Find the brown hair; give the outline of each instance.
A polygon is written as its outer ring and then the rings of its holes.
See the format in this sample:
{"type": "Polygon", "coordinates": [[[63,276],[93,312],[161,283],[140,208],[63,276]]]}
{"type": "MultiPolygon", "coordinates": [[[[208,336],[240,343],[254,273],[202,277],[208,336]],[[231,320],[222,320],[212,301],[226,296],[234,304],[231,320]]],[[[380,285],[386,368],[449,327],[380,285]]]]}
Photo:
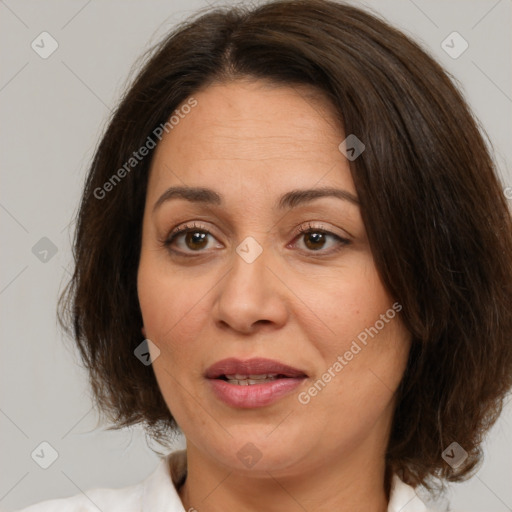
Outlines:
{"type": "Polygon", "coordinates": [[[428,485],[431,477],[452,481],[465,479],[481,460],[481,438],[499,417],[505,395],[512,385],[512,220],[487,146],[466,102],[446,72],[414,42],[376,16],[352,6],[326,0],[282,0],[251,8],[218,8],[184,23],[155,47],[114,113],[97,149],[88,174],[78,216],[74,244],[75,272],[59,303],[59,320],[73,335],[89,375],[96,403],[118,428],[142,422],[152,438],[164,444],[178,427],[163,399],[151,366],[145,366],[132,354],[141,341],[142,320],[136,288],[142,221],[152,152],[100,199],[97,192],[184,100],[209,84],[243,77],[260,78],[281,85],[308,84],[329,98],[346,134],[355,134],[367,148],[350,166],[377,269],[388,291],[403,305],[402,317],[413,338],[408,364],[397,394],[397,406],[386,456],[386,482],[394,471],[409,485],[428,485]],[[455,440],[469,455],[461,466],[453,470],[440,455],[455,440]]]}

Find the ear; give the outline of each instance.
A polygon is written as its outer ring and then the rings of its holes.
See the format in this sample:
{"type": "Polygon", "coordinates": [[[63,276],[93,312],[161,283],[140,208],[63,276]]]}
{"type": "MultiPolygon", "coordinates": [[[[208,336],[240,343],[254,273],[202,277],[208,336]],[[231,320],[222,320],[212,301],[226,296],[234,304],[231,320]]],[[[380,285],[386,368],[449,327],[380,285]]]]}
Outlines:
{"type": "Polygon", "coordinates": [[[146,331],[144,325],[141,329],[142,334],[146,340],[146,331]]]}

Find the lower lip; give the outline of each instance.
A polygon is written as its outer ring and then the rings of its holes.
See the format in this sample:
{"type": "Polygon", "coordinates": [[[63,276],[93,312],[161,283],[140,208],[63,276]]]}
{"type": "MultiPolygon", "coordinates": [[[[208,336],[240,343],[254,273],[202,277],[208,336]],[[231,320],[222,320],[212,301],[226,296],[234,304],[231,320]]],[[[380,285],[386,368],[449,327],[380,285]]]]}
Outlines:
{"type": "Polygon", "coordinates": [[[304,380],[305,378],[282,378],[260,384],[248,385],[236,385],[220,379],[209,379],[213,391],[218,398],[228,405],[241,408],[251,408],[262,407],[273,403],[288,394],[299,386],[304,380]]]}

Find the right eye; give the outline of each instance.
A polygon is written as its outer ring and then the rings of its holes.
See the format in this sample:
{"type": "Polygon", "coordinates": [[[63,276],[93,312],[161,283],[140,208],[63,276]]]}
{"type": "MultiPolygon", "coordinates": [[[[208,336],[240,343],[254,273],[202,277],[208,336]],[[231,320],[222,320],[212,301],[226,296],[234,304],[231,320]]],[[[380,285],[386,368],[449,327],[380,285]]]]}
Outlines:
{"type": "Polygon", "coordinates": [[[213,238],[213,235],[205,228],[195,224],[186,224],[175,229],[170,233],[164,244],[168,249],[175,253],[187,254],[193,253],[204,252],[204,249],[208,249],[209,236],[213,238]],[[177,250],[172,247],[177,246],[177,250]]]}

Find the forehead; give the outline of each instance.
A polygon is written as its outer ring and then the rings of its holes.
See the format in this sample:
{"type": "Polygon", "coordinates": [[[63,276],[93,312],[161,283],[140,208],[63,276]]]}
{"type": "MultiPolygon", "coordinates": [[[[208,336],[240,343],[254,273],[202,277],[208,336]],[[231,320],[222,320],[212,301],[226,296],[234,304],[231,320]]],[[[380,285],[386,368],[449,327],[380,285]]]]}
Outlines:
{"type": "Polygon", "coordinates": [[[234,180],[243,181],[246,186],[285,187],[292,180],[295,185],[312,186],[325,175],[329,174],[320,185],[342,185],[354,192],[347,161],[337,148],[344,137],[341,124],[327,98],[311,87],[276,85],[260,80],[237,80],[231,82],[211,85],[193,95],[197,103],[188,113],[181,116],[179,121],[162,139],[158,145],[152,162],[149,189],[160,188],[173,184],[188,185],[207,184],[225,189],[234,180]],[[341,172],[329,172],[336,168],[341,172]]]}

